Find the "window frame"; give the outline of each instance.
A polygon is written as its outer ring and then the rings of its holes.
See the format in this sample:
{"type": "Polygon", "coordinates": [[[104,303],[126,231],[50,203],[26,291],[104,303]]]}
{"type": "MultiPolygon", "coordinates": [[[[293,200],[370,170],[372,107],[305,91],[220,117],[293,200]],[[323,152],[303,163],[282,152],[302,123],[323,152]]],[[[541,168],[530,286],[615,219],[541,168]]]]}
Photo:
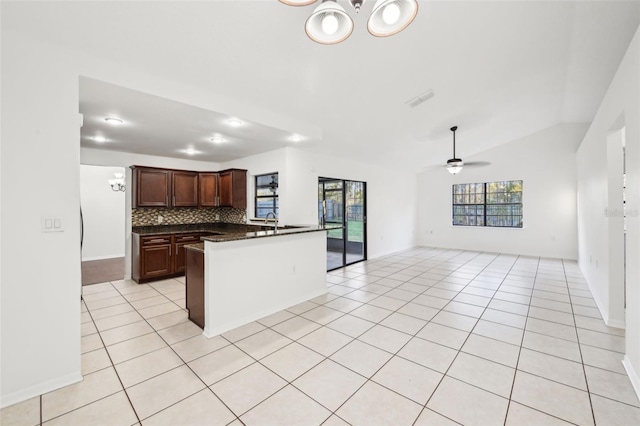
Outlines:
{"type": "Polygon", "coordinates": [[[452,209],[451,213],[452,226],[467,226],[478,227],[523,229],[523,209],[523,180],[502,180],[490,182],[458,184],[452,185],[452,209]],[[504,187],[511,184],[519,185],[521,191],[497,191],[491,189],[495,186],[504,187]],[[510,218],[510,225],[504,224],[497,224],[490,218],[510,218]],[[492,214],[491,210],[498,210],[502,206],[503,214],[492,214]],[[468,188],[461,192],[456,192],[456,187],[464,186],[468,188]],[[509,198],[508,202],[492,202],[491,199],[501,199],[505,200],[509,198]],[[515,201],[511,200],[514,194],[519,194],[515,201]],[[477,214],[468,214],[473,209],[477,214]],[[460,218],[465,218],[464,223],[460,223],[460,218]],[[471,186],[475,186],[474,191],[470,192],[471,186]],[[466,198],[468,202],[459,201],[466,198]],[[474,218],[471,222],[468,218],[474,218]]]}
{"type": "Polygon", "coordinates": [[[272,172],[270,173],[266,173],[254,176],[254,217],[258,219],[264,219],[268,212],[262,216],[259,215],[258,210],[259,205],[258,200],[272,199],[272,210],[275,214],[277,219],[279,216],[279,172],[272,172]],[[274,195],[258,195],[259,189],[267,189],[265,188],[273,189],[275,188],[274,195]],[[272,182],[265,185],[259,185],[258,183],[259,179],[266,176],[272,176],[272,182]],[[275,186],[273,184],[273,176],[275,176],[275,186]]]}

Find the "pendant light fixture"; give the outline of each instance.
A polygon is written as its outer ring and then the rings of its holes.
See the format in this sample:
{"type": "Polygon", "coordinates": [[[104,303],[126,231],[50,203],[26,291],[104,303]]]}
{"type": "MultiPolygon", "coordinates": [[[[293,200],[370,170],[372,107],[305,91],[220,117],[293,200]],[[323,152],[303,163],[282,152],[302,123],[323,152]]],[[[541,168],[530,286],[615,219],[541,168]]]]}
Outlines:
{"type": "Polygon", "coordinates": [[[336,44],[342,42],[351,35],[354,25],[352,20],[342,7],[334,0],[323,0],[323,2],[318,6],[307,20],[305,26],[305,30],[309,38],[318,43],[323,44],[336,44]]]}
{"type": "MultiPolygon", "coordinates": [[[[335,0],[322,0],[322,3],[318,6],[307,20],[305,26],[306,33],[312,40],[321,44],[337,44],[348,38],[352,33],[354,25],[353,21],[340,4],[335,0]]],[[[386,37],[398,33],[408,26],[416,17],[418,9],[417,0],[377,0],[367,23],[368,32],[377,37],[386,37]]],[[[305,6],[313,3],[317,0],[278,0],[282,3],[293,6],[305,6]]],[[[348,0],[358,14],[366,0],[348,0]]]]}
{"type": "Polygon", "coordinates": [[[379,37],[388,37],[401,31],[409,25],[413,21],[417,14],[418,8],[417,0],[377,0],[367,24],[368,31],[373,35],[379,37]]]}

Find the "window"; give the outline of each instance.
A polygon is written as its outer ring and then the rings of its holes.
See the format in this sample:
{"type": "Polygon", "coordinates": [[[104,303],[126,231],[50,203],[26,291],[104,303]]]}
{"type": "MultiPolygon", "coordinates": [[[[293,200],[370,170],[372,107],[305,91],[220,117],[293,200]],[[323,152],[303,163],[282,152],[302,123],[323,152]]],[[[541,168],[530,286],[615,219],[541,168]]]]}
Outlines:
{"type": "Polygon", "coordinates": [[[459,184],[453,185],[452,192],[453,204],[452,202],[453,226],[476,226],[499,227],[511,227],[522,228],[523,224],[522,203],[522,192],[523,180],[502,181],[483,183],[459,184]]]}
{"type": "Polygon", "coordinates": [[[269,212],[274,212],[277,218],[279,216],[278,183],[278,182],[278,172],[255,176],[255,218],[265,218],[269,212]]]}

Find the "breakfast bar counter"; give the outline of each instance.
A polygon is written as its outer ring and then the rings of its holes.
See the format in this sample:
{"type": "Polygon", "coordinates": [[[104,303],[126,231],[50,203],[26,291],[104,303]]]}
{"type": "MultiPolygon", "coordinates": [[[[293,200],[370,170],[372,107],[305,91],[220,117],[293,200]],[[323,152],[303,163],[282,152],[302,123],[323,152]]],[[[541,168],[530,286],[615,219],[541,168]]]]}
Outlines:
{"type": "MultiPolygon", "coordinates": [[[[202,237],[203,243],[186,246],[188,255],[195,259],[202,256],[204,318],[204,336],[212,337],[326,293],[326,228],[315,226],[297,226],[266,230],[259,230],[202,237]]],[[[187,305],[189,305],[189,294],[197,294],[198,290],[189,287],[198,282],[198,270],[192,271],[188,263],[187,268],[187,305]]]]}

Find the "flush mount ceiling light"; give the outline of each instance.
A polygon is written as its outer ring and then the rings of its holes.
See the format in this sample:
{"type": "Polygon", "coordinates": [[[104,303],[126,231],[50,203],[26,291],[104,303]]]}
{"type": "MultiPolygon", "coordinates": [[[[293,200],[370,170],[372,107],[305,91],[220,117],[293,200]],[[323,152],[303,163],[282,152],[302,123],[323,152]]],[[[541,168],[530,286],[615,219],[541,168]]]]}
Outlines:
{"type": "Polygon", "coordinates": [[[99,136],[94,136],[92,139],[96,142],[100,143],[104,143],[107,142],[107,138],[106,138],[103,136],[97,135],[99,136]]]}
{"type": "Polygon", "coordinates": [[[123,123],[123,120],[120,119],[115,117],[108,117],[104,119],[106,122],[112,125],[119,125],[123,123]]]}
{"type": "MultiPolygon", "coordinates": [[[[338,4],[336,0],[323,0],[307,20],[305,26],[306,33],[312,40],[321,44],[336,44],[342,42],[351,35],[354,25],[353,21],[342,6],[338,4]]],[[[409,25],[417,15],[418,7],[417,0],[377,0],[367,23],[369,33],[378,37],[390,36],[401,31],[409,25]]],[[[316,0],[279,0],[285,4],[295,6],[304,6],[314,3],[316,0]]],[[[348,0],[358,14],[366,0],[348,0]]]]}
{"type": "Polygon", "coordinates": [[[198,154],[202,153],[201,152],[194,149],[195,148],[190,147],[180,151],[181,152],[191,156],[198,154]]]}
{"type": "Polygon", "coordinates": [[[226,141],[226,139],[220,135],[215,135],[208,140],[211,142],[217,144],[225,143],[226,141]]]}
{"type": "Polygon", "coordinates": [[[244,123],[240,120],[236,118],[231,118],[226,121],[227,124],[233,127],[237,127],[243,125],[244,123]]]}
{"type": "Polygon", "coordinates": [[[290,141],[295,142],[300,142],[305,139],[300,135],[296,134],[295,134],[289,137],[289,139],[290,141]]]}

